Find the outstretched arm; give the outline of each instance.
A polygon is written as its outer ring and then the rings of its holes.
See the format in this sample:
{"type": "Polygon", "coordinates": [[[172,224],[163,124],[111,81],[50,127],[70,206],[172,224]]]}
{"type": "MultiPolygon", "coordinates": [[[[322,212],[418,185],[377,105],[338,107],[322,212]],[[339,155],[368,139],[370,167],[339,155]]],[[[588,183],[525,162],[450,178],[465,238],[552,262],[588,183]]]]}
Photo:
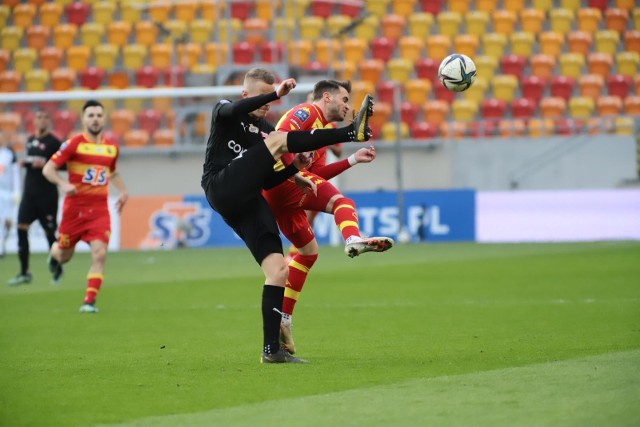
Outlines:
{"type": "Polygon", "coordinates": [[[366,148],[361,148],[347,158],[318,168],[314,168],[313,172],[317,175],[328,180],[338,175],[358,163],[371,163],[376,157],[375,147],[371,146],[366,148]]]}
{"type": "Polygon", "coordinates": [[[245,98],[232,102],[227,102],[222,105],[219,110],[219,117],[228,118],[241,114],[247,114],[255,110],[288,94],[296,85],[295,79],[286,79],[281,82],[276,91],[268,94],[259,95],[252,97],[245,98]]]}

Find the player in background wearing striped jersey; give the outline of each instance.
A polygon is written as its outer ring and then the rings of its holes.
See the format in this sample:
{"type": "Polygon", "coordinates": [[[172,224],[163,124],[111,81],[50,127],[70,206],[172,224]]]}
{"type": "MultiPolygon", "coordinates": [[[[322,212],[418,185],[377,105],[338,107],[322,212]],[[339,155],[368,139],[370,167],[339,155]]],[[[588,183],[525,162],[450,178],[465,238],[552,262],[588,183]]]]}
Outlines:
{"type": "Polygon", "coordinates": [[[129,197],[124,182],[116,170],[116,164],[119,153],[116,143],[103,137],[103,132],[105,121],[104,107],[98,101],[90,100],[85,103],[82,110],[83,133],[67,140],[44,166],[43,175],[51,182],[57,185],[65,195],[57,242],[50,248],[49,267],[52,274],[59,265],[68,262],[73,256],[76,244],[81,240],[87,242],[91,249],[92,262],[88,273],[85,297],[80,309],[80,313],[95,313],[99,311],[95,306],[96,298],[103,281],[103,275],[110,233],[110,214],[108,208],[108,186],[111,182],[120,193],[115,207],[119,213],[129,197]],[[66,164],[68,173],[68,181],[58,175],[58,169],[66,164]]]}
{"type": "MultiPolygon", "coordinates": [[[[275,216],[280,229],[285,236],[299,251],[288,264],[289,270],[282,307],[281,338],[287,351],[292,354],[296,352],[291,332],[292,313],[309,271],[317,259],[319,248],[305,210],[318,211],[332,214],[345,242],[345,253],[351,258],[366,252],[383,252],[394,246],[393,239],[386,237],[377,237],[365,238],[361,237],[358,219],[354,202],[340,193],[328,180],[358,163],[369,163],[375,159],[375,147],[362,148],[348,158],[326,165],[326,146],[313,151],[312,164],[298,173],[316,184],[317,190],[315,194],[300,188],[290,179],[269,190],[264,190],[263,194],[275,216]]],[[[276,127],[278,131],[291,131],[325,129],[330,123],[343,121],[349,111],[351,85],[349,81],[323,80],[314,85],[313,103],[303,103],[289,110],[280,120],[276,127]]],[[[288,165],[293,161],[291,154],[284,154],[281,164],[276,164],[276,168],[288,165]]]]}

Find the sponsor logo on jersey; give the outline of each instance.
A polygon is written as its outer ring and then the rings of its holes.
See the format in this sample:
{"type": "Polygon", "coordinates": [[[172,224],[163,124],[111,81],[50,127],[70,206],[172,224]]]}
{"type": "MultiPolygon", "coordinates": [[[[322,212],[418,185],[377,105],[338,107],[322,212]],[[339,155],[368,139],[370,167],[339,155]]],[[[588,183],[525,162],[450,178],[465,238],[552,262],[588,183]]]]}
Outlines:
{"type": "Polygon", "coordinates": [[[306,121],[310,116],[310,112],[308,108],[303,107],[303,108],[298,109],[294,114],[295,118],[296,117],[302,122],[306,121]]]}

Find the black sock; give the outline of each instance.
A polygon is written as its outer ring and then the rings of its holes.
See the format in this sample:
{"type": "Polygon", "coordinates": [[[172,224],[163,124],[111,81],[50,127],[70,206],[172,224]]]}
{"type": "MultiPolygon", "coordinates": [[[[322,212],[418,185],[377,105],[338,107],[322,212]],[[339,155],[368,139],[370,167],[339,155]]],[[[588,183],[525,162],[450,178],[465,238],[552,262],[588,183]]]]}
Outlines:
{"type": "Polygon", "coordinates": [[[263,334],[264,346],[263,351],[268,354],[276,353],[279,349],[279,338],[281,318],[281,314],[273,309],[281,310],[284,294],[284,287],[276,286],[265,284],[263,288],[262,299],[263,334]]]}
{"type": "Polygon", "coordinates": [[[25,275],[29,270],[29,259],[30,251],[28,237],[28,230],[19,229],[17,230],[18,242],[18,255],[20,263],[20,274],[25,275]]]}
{"type": "Polygon", "coordinates": [[[54,230],[45,230],[46,239],[47,239],[49,246],[50,249],[54,242],[55,244],[56,239],[54,230]]]}
{"type": "Polygon", "coordinates": [[[355,138],[355,130],[352,124],[348,126],[336,129],[327,129],[308,131],[292,131],[287,133],[287,148],[290,153],[296,153],[316,150],[323,147],[343,142],[352,142],[355,138]]]}

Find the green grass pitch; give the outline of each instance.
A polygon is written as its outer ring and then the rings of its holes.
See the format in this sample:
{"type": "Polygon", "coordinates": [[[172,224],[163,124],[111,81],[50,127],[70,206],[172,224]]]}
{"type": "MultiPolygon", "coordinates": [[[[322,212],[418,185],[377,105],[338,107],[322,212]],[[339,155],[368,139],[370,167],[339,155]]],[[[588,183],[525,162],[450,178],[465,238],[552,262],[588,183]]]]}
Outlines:
{"type": "MultiPolygon", "coordinates": [[[[66,268],[63,285],[50,285],[43,255],[32,256],[34,283],[13,288],[3,285],[0,289],[0,426],[282,426],[554,426],[640,426],[640,242],[602,242],[598,243],[503,245],[471,244],[402,245],[389,252],[348,259],[339,248],[323,247],[294,314],[294,333],[299,355],[310,360],[309,365],[260,365],[261,339],[260,296],[263,276],[245,249],[110,253],[97,315],[79,314],[89,257],[79,253],[66,268]]],[[[0,260],[0,280],[6,282],[17,271],[17,258],[10,256],[0,260]]]]}

